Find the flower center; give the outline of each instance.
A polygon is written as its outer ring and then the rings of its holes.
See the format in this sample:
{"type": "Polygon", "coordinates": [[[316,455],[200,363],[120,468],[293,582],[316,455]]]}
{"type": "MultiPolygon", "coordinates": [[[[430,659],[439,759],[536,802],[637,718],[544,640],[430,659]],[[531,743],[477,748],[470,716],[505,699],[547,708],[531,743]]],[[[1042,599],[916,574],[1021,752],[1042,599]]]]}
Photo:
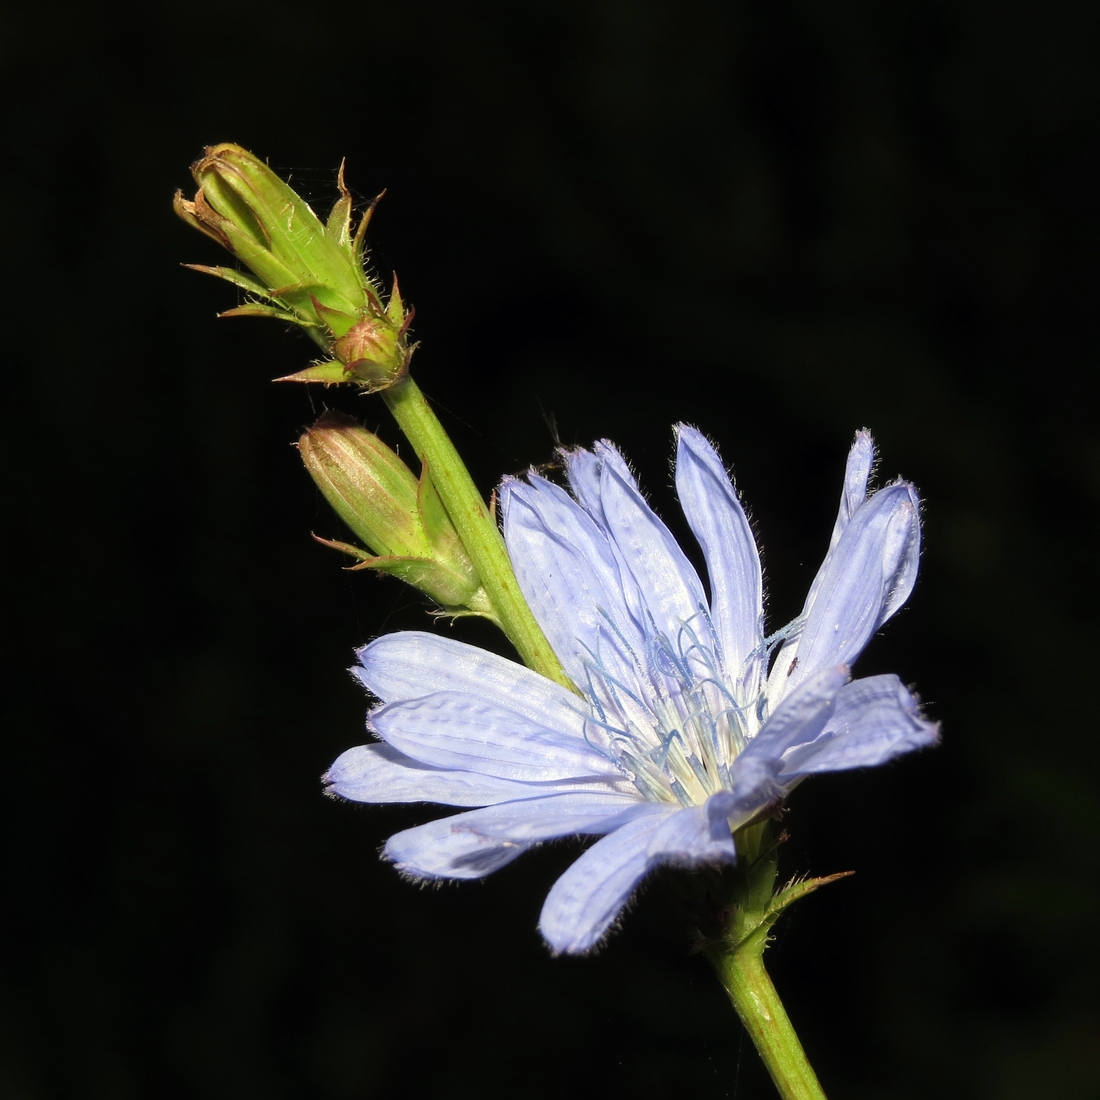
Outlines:
{"type": "Polygon", "coordinates": [[[718,790],[732,789],[729,767],[758,727],[758,699],[738,699],[733,678],[726,672],[707,612],[701,611],[695,618],[683,623],[673,638],[649,624],[645,634],[646,649],[643,655],[626,645],[618,631],[614,636],[614,661],[593,653],[586,663],[586,694],[591,705],[590,723],[601,732],[592,740],[607,744],[606,751],[647,800],[698,806],[718,790]]]}

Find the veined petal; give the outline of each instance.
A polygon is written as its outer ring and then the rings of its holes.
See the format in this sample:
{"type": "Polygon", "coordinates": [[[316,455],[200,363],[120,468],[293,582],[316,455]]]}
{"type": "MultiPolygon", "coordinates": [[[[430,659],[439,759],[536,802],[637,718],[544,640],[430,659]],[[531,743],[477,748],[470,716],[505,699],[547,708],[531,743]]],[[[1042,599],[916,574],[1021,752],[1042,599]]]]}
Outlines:
{"type": "Polygon", "coordinates": [[[616,778],[620,775],[611,760],[590,746],[583,736],[583,719],[575,713],[569,726],[562,728],[464,692],[440,691],[418,698],[383,705],[371,713],[369,725],[380,737],[403,753],[426,764],[469,771],[524,782],[558,781],[571,779],[616,778]]]}
{"type": "Polygon", "coordinates": [[[596,945],[618,915],[649,866],[647,849],[650,838],[676,809],[666,804],[653,803],[651,812],[632,821],[602,839],[578,858],[554,884],[543,906],[539,927],[544,937],[556,953],[584,953],[596,945]]]}
{"type": "Polygon", "coordinates": [[[489,808],[478,815],[461,815],[469,819],[467,826],[483,836],[521,841],[535,841],[570,835],[597,835],[611,832],[637,817],[652,814],[652,804],[640,799],[637,793],[616,795],[607,793],[582,792],[561,794],[515,802],[489,808]]]}
{"type": "Polygon", "coordinates": [[[508,779],[467,771],[436,767],[418,762],[385,742],[353,747],[339,756],[324,777],[325,786],[332,793],[349,800],[370,803],[424,802],[463,807],[486,806],[508,801],[531,798],[540,793],[551,794],[590,791],[607,798],[631,797],[618,792],[634,790],[628,780],[597,780],[539,784],[508,779]]]}
{"type": "Polygon", "coordinates": [[[728,817],[735,803],[734,795],[723,791],[711,796],[704,805],[681,809],[666,818],[649,840],[647,855],[652,863],[667,863],[682,866],[692,866],[705,862],[735,862],[736,852],[728,817]]]}
{"type": "Polygon", "coordinates": [[[651,805],[630,797],[589,794],[560,794],[554,796],[507,802],[440,819],[393,835],[387,843],[383,853],[405,873],[419,878],[479,878],[505,865],[539,841],[568,835],[604,833],[635,817],[652,815],[651,805]]]}
{"type": "MultiPolygon", "coordinates": [[[[840,505],[831,535],[827,554],[812,582],[805,602],[803,616],[807,613],[814,601],[833,551],[843,532],[855,513],[867,499],[867,489],[874,462],[875,453],[873,440],[868,430],[864,429],[857,433],[847,458],[840,505]]],[[[796,642],[787,651],[788,662],[794,655],[796,642]]]]}
{"type": "Polygon", "coordinates": [[[426,632],[406,631],[383,636],[357,651],[361,665],[351,671],[364,686],[386,703],[418,698],[436,691],[467,692],[532,719],[543,721],[556,728],[583,730],[579,700],[572,692],[515,662],[462,642],[426,632]]]}
{"type": "Polygon", "coordinates": [[[938,725],[923,719],[916,700],[895,675],[889,674],[860,679],[847,684],[837,695],[835,709],[819,736],[813,742],[797,746],[783,757],[779,778],[785,781],[813,773],[876,766],[900,754],[935,744],[939,737],[938,725]]]}
{"type": "Polygon", "coordinates": [[[388,840],[383,850],[383,856],[397,865],[399,870],[412,877],[427,879],[475,879],[483,877],[505,866],[531,847],[535,842],[518,842],[497,838],[489,838],[463,826],[462,819],[484,811],[472,811],[432,822],[397,833],[388,840]]]}
{"type": "Polygon", "coordinates": [[[857,433],[847,458],[840,507],[831,537],[829,549],[833,548],[853,516],[866,500],[868,483],[874,462],[874,442],[869,432],[865,428],[857,433]]]}
{"type": "Polygon", "coordinates": [[[677,495],[692,531],[703,550],[712,593],[711,613],[723,650],[727,671],[733,677],[742,677],[743,667],[751,654],[756,654],[743,676],[745,695],[755,697],[760,677],[763,608],[762,599],[762,575],[758,551],[748,520],[718,454],[701,433],[685,425],[679,425],[676,470],[677,495]]]}
{"type": "Polygon", "coordinates": [[[634,577],[620,548],[609,520],[603,497],[605,490],[605,475],[610,475],[629,492],[641,499],[641,492],[629,466],[616,447],[606,439],[595,442],[592,452],[581,449],[561,451],[571,489],[579,502],[608,541],[613,551],[625,584],[623,594],[634,620],[644,632],[650,630],[651,610],[647,607],[646,593],[639,589],[639,581],[634,577]]]}
{"type": "Polygon", "coordinates": [[[749,761],[765,759],[777,761],[792,748],[814,740],[822,732],[833,713],[836,699],[848,677],[848,668],[842,665],[825,668],[809,678],[785,697],[757,734],[734,762],[734,774],[749,761]]]}
{"type": "Polygon", "coordinates": [[[696,572],[665,525],[650,508],[631,477],[624,476],[622,458],[615,453],[618,462],[609,461],[612,448],[605,444],[601,452],[600,503],[610,537],[623,565],[638,587],[643,604],[642,613],[662,635],[676,641],[686,624],[700,637],[709,630],[703,618],[707,605],[702,585],[696,572]]]}
{"type": "MultiPolygon", "coordinates": [[[[822,567],[820,582],[807,606],[805,620],[795,651],[799,660],[786,685],[788,690],[824,666],[853,663],[876,630],[906,599],[915,581],[919,552],[919,503],[912,485],[898,482],[879,491],[858,508],[822,567]]],[[[791,662],[788,647],[783,649],[772,676],[787,676],[791,662]]]]}
{"type": "Polygon", "coordinates": [[[915,487],[907,483],[901,483],[907,487],[910,506],[913,510],[913,517],[899,565],[894,571],[879,622],[880,626],[905,604],[913,590],[918,575],[921,543],[920,512],[920,501],[915,487]]]}
{"type": "Polygon", "coordinates": [[[625,582],[608,538],[586,511],[562,489],[533,474],[526,483],[511,478],[503,484],[501,495],[505,538],[520,586],[556,654],[575,683],[584,686],[586,664],[595,657],[619,679],[632,683],[638,679],[633,654],[645,655],[644,637],[623,594],[625,582]]]}

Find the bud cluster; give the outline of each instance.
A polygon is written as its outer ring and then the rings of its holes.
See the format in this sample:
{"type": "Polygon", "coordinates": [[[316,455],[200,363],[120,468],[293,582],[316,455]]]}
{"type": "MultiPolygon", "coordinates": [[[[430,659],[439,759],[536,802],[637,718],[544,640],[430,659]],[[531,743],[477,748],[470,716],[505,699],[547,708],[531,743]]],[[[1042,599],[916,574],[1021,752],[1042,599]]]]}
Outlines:
{"type": "Polygon", "coordinates": [[[574,688],[522,595],[496,520],[423,393],[407,372],[415,345],[408,341],[413,312],[405,307],[395,277],[389,295],[365,267],[365,237],[377,198],[353,227],[353,203],[341,167],[337,180],[339,196],[326,222],[261,160],[234,143],[209,146],[191,169],[199,188],[191,200],[178,192],[173,203],[178,216],[232,253],[242,268],[186,265],[230,282],[247,293],[247,301],[222,316],[268,316],[300,326],[323,351],[323,359],[279,381],[350,383],[367,393],[377,391],[422,465],[418,478],[393,451],[353,421],[324,417],[298,443],[304,462],[323,494],[367,548],[321,539],[358,560],[354,568],[394,574],[433,598],[447,616],[480,615],[497,622],[526,664],[570,690],[574,688]]]}
{"type": "Polygon", "coordinates": [[[248,292],[253,299],[221,316],[267,316],[300,325],[321,348],[328,358],[282,380],[331,383],[352,382],[371,392],[389,387],[405,376],[414,347],[406,339],[414,311],[405,309],[395,278],[386,302],[381,288],[364,268],[365,236],[376,201],[369,206],[352,232],[352,198],[344,182],[342,165],[337,179],[340,196],[324,224],[305,201],[261,160],[237,145],[222,144],[209,147],[191,169],[199,189],[190,201],[178,191],[173,206],[182,219],[222,245],[251,270],[252,276],[231,268],[187,265],[226,280],[248,292]]]}

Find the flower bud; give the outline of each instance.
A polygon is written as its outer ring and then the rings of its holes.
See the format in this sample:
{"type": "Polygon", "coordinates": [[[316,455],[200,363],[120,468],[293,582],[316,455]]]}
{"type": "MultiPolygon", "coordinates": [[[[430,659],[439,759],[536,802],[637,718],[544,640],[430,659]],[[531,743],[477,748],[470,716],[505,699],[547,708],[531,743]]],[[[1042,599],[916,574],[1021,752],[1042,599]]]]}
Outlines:
{"type": "Polygon", "coordinates": [[[222,245],[252,271],[252,277],[232,268],[186,265],[232,282],[253,296],[246,304],[224,312],[221,316],[269,316],[302,326],[330,358],[283,380],[355,383],[371,390],[384,389],[404,376],[413,350],[406,338],[413,311],[406,313],[396,283],[385,305],[381,289],[364,268],[365,234],[375,204],[364,213],[354,234],[351,229],[352,200],[344,182],[342,165],[338,177],[339,198],[324,225],[306,202],[262,161],[235,144],[210,146],[191,169],[199,188],[192,201],[177,192],[173,206],[182,219],[222,245]]]}
{"type": "Polygon", "coordinates": [[[359,559],[353,569],[371,569],[393,574],[425,592],[449,613],[493,615],[475,569],[436,492],[425,468],[418,479],[395,452],[350,418],[328,412],[301,436],[298,447],[306,468],[332,507],[370,552],[337,540],[317,540],[359,559]]]}

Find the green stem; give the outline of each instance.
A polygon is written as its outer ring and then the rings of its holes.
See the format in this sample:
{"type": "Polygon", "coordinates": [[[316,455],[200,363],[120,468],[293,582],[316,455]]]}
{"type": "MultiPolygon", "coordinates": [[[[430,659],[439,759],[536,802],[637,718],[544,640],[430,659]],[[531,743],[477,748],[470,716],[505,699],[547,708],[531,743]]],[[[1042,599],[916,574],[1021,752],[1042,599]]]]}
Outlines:
{"type": "Polygon", "coordinates": [[[380,393],[397,423],[429,470],[433,483],[479,574],[482,583],[505,633],[527,666],[571,690],[576,691],[535,619],[518,585],[503,538],[495,521],[443,427],[415,382],[408,377],[380,393]]]}
{"type": "Polygon", "coordinates": [[[799,1041],[791,1022],[764,966],[762,956],[767,934],[753,937],[732,949],[726,944],[710,949],[707,953],[741,1020],[753,1041],[783,1100],[826,1100],[825,1095],[799,1041]]]}

